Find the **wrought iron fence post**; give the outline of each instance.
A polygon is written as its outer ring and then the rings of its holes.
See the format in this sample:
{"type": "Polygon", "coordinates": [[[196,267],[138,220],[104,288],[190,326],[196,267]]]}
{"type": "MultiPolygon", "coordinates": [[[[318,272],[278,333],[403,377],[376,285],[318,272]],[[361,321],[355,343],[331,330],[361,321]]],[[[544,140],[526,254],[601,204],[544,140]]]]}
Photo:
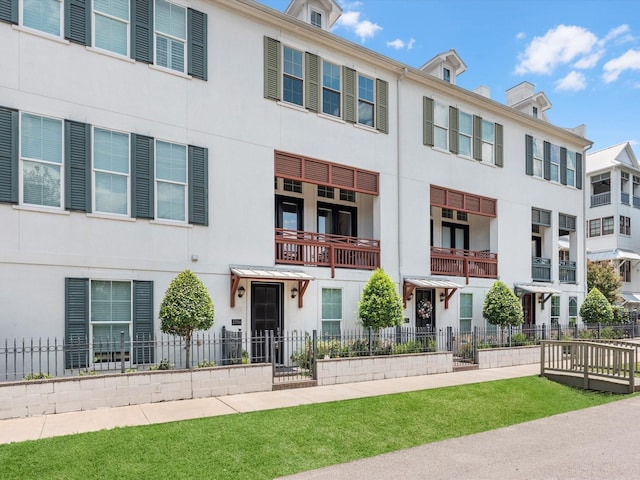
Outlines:
{"type": "Polygon", "coordinates": [[[577,321],[574,325],[574,338],[577,339],[579,335],[578,334],[578,326],[577,321]]]}
{"type": "Polygon", "coordinates": [[[368,355],[371,356],[372,356],[372,327],[368,327],[368,355]]]}
{"type": "Polygon", "coordinates": [[[272,370],[275,377],[276,370],[276,366],[275,343],[276,339],[275,332],[273,331],[269,331],[270,343],[270,353],[272,366],[272,370]]]}
{"type": "Polygon", "coordinates": [[[477,364],[478,362],[478,344],[477,340],[478,334],[478,328],[477,326],[473,326],[472,340],[473,352],[473,362],[477,364]]]}
{"type": "Polygon", "coordinates": [[[125,336],[124,331],[120,331],[120,347],[121,363],[120,367],[121,373],[125,373],[125,361],[124,350],[125,350],[124,346],[125,340],[125,336]]]}
{"type": "Polygon", "coordinates": [[[311,372],[313,380],[317,380],[317,330],[313,330],[312,337],[312,361],[310,365],[311,369],[312,367],[312,372],[311,372]]]}
{"type": "Polygon", "coordinates": [[[447,351],[453,351],[453,330],[451,326],[447,326],[446,331],[446,344],[447,351]]]}
{"type": "Polygon", "coordinates": [[[601,337],[601,333],[602,327],[600,322],[598,322],[597,327],[597,331],[598,335],[597,338],[600,339],[601,337]]]}

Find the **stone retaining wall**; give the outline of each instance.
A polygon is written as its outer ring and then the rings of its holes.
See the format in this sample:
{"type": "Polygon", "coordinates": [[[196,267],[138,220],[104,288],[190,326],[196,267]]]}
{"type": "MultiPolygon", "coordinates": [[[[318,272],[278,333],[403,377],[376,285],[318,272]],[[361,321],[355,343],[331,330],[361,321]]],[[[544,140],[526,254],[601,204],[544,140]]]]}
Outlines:
{"type": "Polygon", "coordinates": [[[4,383],[0,384],[0,419],[3,419],[113,407],[186,399],[214,397],[224,395],[272,390],[272,364],[242,365],[184,370],[154,371],[99,375],[4,383]]]}
{"type": "Polygon", "coordinates": [[[540,346],[524,346],[522,347],[494,348],[477,350],[478,364],[480,369],[505,367],[531,364],[540,363],[540,346]]]}
{"type": "Polygon", "coordinates": [[[436,352],[432,353],[399,355],[389,356],[358,357],[317,360],[317,377],[318,385],[328,385],[395,378],[451,372],[453,368],[453,357],[451,352],[436,352]]]}

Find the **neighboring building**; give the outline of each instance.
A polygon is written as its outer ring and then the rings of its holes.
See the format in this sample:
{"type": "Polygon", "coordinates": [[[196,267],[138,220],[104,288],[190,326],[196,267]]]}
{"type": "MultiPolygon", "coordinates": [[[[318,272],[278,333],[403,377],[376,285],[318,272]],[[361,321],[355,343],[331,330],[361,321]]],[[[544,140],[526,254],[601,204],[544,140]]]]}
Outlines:
{"type": "Polygon", "coordinates": [[[181,270],[191,268],[209,289],[217,308],[214,329],[321,331],[333,335],[357,327],[357,303],[372,269],[382,266],[402,291],[408,326],[459,327],[483,326],[482,305],[485,293],[497,277],[514,288],[522,299],[528,324],[566,323],[585,295],[582,155],[591,142],[574,132],[551,125],[541,113],[549,106],[543,93],[527,104],[526,95],[518,96],[518,105],[539,105],[540,115],[491,100],[485,87],[473,93],[454,85],[466,67],[453,49],[435,57],[421,69],[412,68],[328,33],[341,11],[333,0],[293,0],[284,15],[250,0],[154,0],[115,0],[107,5],[75,2],[71,14],[62,2],[0,0],[0,189],[0,324],[3,338],[92,336],[111,340],[124,330],[129,337],[159,333],[158,306],[171,279],[181,270]],[[416,317],[416,304],[422,299],[432,301],[433,313],[427,320],[416,317]]]}
{"type": "Polygon", "coordinates": [[[617,267],[623,282],[621,290],[621,304],[632,312],[636,312],[640,306],[640,237],[636,231],[634,235],[632,228],[640,227],[640,165],[629,143],[625,142],[588,155],[586,167],[587,175],[585,193],[585,201],[588,208],[586,214],[586,223],[588,259],[595,262],[612,261],[617,267]]]}

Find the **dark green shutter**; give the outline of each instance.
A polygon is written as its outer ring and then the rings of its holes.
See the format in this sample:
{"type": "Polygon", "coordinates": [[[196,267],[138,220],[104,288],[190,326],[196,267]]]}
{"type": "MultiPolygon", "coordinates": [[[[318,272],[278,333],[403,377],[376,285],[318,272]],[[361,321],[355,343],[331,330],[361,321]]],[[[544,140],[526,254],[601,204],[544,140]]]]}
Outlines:
{"type": "Polygon", "coordinates": [[[576,152],[576,188],[581,189],[582,189],[583,181],[583,168],[582,161],[583,155],[581,154],[576,152]]]}
{"type": "Polygon", "coordinates": [[[504,159],[503,136],[503,125],[496,123],[495,126],[495,165],[499,167],[503,167],[504,159]]]}
{"type": "Polygon", "coordinates": [[[561,146],[560,151],[560,180],[561,184],[566,185],[567,183],[567,149],[561,146]]]}
{"type": "Polygon", "coordinates": [[[132,144],[131,148],[132,154],[132,217],[154,219],[154,139],[143,135],[131,134],[131,140],[132,144]]]}
{"type": "Polygon", "coordinates": [[[482,161],[482,117],[474,115],[473,118],[473,157],[475,160],[482,161]]]}
{"type": "Polygon", "coordinates": [[[91,45],[91,0],[64,0],[64,7],[65,38],[73,42],[83,45],[91,45]]]}
{"type": "Polygon", "coordinates": [[[264,36],[264,97],[276,101],[281,99],[281,89],[280,85],[281,79],[281,51],[280,42],[271,38],[264,36]]]}
{"type": "Polygon", "coordinates": [[[65,206],[67,210],[76,210],[80,211],[91,212],[91,142],[90,125],[82,123],[65,120],[65,206]]]}
{"type": "Polygon", "coordinates": [[[189,223],[194,224],[208,226],[208,148],[192,146],[188,146],[189,194],[189,223]]]}
{"type": "Polygon", "coordinates": [[[377,116],[376,123],[377,130],[387,134],[389,130],[389,119],[388,96],[388,83],[385,81],[380,79],[376,79],[376,114],[377,116]]]}
{"type": "Polygon", "coordinates": [[[18,0],[0,0],[0,21],[8,22],[9,23],[18,24],[18,0]]]}
{"type": "Polygon", "coordinates": [[[149,63],[153,63],[153,0],[133,0],[131,3],[131,58],[142,62],[149,63]]]}
{"type": "Polygon", "coordinates": [[[342,69],[344,85],[343,105],[344,119],[346,122],[355,123],[357,119],[356,114],[356,71],[343,65],[342,69]]]}
{"type": "Polygon", "coordinates": [[[533,137],[529,135],[525,135],[525,173],[528,175],[533,176],[534,172],[533,159],[533,137]]]}
{"type": "Polygon", "coordinates": [[[544,155],[544,166],[543,170],[544,174],[544,178],[547,180],[551,180],[551,148],[550,150],[551,144],[545,140],[543,149],[544,155]]]}
{"type": "Polygon", "coordinates": [[[89,279],[83,278],[65,278],[65,364],[66,368],[88,368],[89,345],[90,341],[89,334],[89,279]]]}
{"type": "Polygon", "coordinates": [[[207,80],[207,14],[189,8],[187,12],[188,14],[188,32],[187,36],[188,54],[188,74],[196,78],[207,80]]]}
{"type": "Polygon", "coordinates": [[[434,146],[434,100],[427,97],[423,97],[423,144],[429,146],[434,146]]]}
{"type": "Polygon", "coordinates": [[[0,202],[18,204],[18,112],[12,109],[0,108],[0,202]]]}
{"type": "Polygon", "coordinates": [[[136,364],[143,364],[154,363],[154,315],[153,292],[153,281],[133,281],[133,332],[134,350],[133,359],[136,364]]]}
{"type": "Polygon", "coordinates": [[[305,54],[305,105],[309,111],[318,112],[320,111],[320,59],[317,55],[307,52],[305,54]]]}
{"type": "Polygon", "coordinates": [[[449,109],[449,150],[456,155],[459,151],[458,139],[459,125],[458,109],[454,107],[450,106],[449,109]]]}

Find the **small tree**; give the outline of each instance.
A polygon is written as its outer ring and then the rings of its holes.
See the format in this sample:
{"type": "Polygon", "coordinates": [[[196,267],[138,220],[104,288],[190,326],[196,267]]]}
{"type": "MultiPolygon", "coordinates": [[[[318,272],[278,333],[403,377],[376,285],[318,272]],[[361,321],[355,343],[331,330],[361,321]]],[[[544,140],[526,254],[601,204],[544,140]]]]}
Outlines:
{"type": "Polygon", "coordinates": [[[594,262],[588,261],[587,266],[587,288],[589,292],[596,287],[604,297],[612,304],[616,302],[618,298],[620,289],[622,285],[622,280],[618,271],[613,262],[608,261],[604,262],[594,262]]]}
{"type": "Polygon", "coordinates": [[[396,289],[396,288],[390,277],[381,269],[376,269],[371,276],[364,288],[361,300],[358,305],[358,309],[359,317],[364,327],[370,327],[377,331],[377,329],[394,326],[401,325],[403,320],[403,315],[402,300],[396,289]]]}
{"type": "Polygon", "coordinates": [[[614,319],[613,309],[610,303],[598,289],[594,287],[590,290],[580,308],[580,314],[584,323],[591,324],[599,323],[608,324],[612,323],[614,319]]]}
{"type": "Polygon", "coordinates": [[[522,324],[524,319],[523,310],[518,298],[512,290],[503,282],[498,280],[493,283],[486,296],[483,307],[483,315],[490,324],[503,327],[512,326],[518,326],[522,324]]]}
{"type": "Polygon", "coordinates": [[[193,332],[197,330],[207,330],[214,324],[214,306],[210,296],[204,284],[189,270],[185,270],[177,275],[172,281],[167,290],[160,306],[161,331],[168,334],[177,335],[184,338],[186,342],[186,366],[190,369],[190,349],[193,332]]]}

